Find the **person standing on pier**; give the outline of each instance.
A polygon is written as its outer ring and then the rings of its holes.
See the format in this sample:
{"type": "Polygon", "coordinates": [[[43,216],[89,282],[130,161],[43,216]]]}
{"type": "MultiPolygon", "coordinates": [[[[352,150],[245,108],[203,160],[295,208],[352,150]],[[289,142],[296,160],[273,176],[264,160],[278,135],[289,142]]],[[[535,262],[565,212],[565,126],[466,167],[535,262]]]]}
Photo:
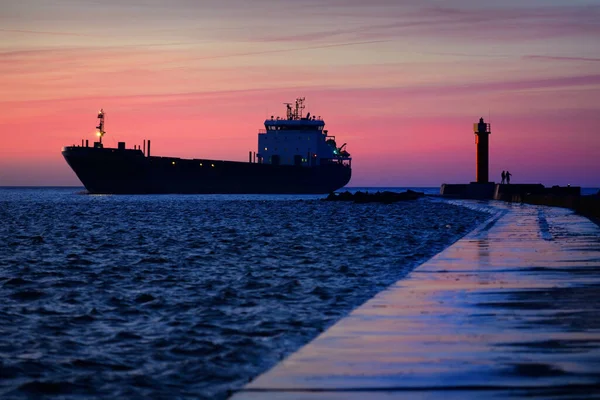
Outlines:
{"type": "Polygon", "coordinates": [[[510,184],[510,179],[512,175],[512,174],[507,170],[505,174],[506,182],[508,184],[510,184]]]}
{"type": "Polygon", "coordinates": [[[505,183],[506,175],[504,169],[501,174],[501,179],[502,177],[501,184],[503,184],[505,183]]]}

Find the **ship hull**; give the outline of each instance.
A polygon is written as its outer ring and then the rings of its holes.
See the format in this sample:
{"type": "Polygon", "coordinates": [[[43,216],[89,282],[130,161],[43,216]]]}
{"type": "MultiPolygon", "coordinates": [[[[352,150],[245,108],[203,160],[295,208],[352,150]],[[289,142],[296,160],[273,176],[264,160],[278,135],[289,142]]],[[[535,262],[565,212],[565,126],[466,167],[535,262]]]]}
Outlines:
{"type": "Polygon", "coordinates": [[[337,163],[329,163],[312,167],[285,165],[276,165],[200,159],[184,159],[165,157],[147,157],[139,150],[84,147],[73,146],[63,148],[62,154],[69,165],[89,192],[95,194],[166,194],[170,193],[195,194],[324,194],[340,189],[349,182],[351,175],[351,167],[337,163]]]}

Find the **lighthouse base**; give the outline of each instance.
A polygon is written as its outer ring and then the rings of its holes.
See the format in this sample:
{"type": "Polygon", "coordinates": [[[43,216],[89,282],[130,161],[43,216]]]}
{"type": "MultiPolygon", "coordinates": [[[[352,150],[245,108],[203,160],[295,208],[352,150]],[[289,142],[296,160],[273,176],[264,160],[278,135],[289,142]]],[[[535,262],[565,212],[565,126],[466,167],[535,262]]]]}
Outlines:
{"type": "Polygon", "coordinates": [[[496,184],[494,182],[484,183],[477,183],[473,182],[469,184],[442,184],[440,191],[440,195],[447,197],[453,197],[467,199],[493,199],[494,197],[496,184]]]}
{"type": "Polygon", "coordinates": [[[576,186],[570,186],[566,187],[554,186],[550,188],[546,188],[541,184],[510,184],[480,183],[472,182],[468,184],[441,184],[440,194],[445,197],[451,197],[464,199],[495,200],[499,200],[511,202],[531,202],[534,204],[546,204],[550,205],[559,204],[567,204],[564,206],[575,208],[568,204],[575,204],[581,195],[581,188],[576,186]]]}

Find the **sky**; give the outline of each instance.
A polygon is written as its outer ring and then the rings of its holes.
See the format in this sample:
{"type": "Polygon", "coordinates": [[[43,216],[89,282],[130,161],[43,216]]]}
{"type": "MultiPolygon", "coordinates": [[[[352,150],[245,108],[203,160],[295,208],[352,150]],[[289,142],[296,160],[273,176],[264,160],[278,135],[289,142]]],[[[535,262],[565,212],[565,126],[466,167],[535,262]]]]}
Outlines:
{"type": "Polygon", "coordinates": [[[257,147],[257,133],[268,116],[285,114],[284,103],[305,96],[307,111],[324,119],[330,134],[352,154],[353,176],[349,186],[437,186],[443,183],[462,183],[475,180],[475,141],[472,126],[481,117],[491,123],[490,150],[490,179],[499,182],[501,170],[510,170],[513,183],[535,183],[600,187],[600,1],[568,0],[368,0],[18,0],[0,0],[0,185],[81,185],[60,154],[62,147],[94,139],[97,111],[102,107],[106,113],[106,145],[112,147],[124,140],[129,148],[150,138],[153,155],[245,161],[257,147]]]}

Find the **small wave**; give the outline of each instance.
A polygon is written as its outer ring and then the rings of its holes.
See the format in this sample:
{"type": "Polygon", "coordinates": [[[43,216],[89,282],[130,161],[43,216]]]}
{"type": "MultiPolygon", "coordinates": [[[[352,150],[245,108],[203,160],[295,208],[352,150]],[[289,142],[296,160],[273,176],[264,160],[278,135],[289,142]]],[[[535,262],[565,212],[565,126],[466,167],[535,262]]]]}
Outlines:
{"type": "Polygon", "coordinates": [[[122,340],[137,340],[142,338],[143,337],[139,335],[132,332],[126,331],[120,331],[112,338],[117,341],[122,340]]]}
{"type": "Polygon", "coordinates": [[[144,258],[139,261],[138,264],[162,264],[171,262],[166,258],[160,257],[146,257],[148,258],[144,258]]]}
{"type": "Polygon", "coordinates": [[[69,382],[65,381],[43,381],[35,380],[23,384],[19,386],[18,390],[28,394],[37,395],[51,395],[68,394],[73,393],[74,385],[69,382]]]}
{"type": "Polygon", "coordinates": [[[67,279],[61,279],[52,284],[53,287],[58,288],[67,288],[82,287],[86,285],[87,284],[86,282],[81,280],[67,279]]]}
{"type": "Polygon", "coordinates": [[[85,315],[80,315],[72,318],[69,320],[73,323],[80,324],[85,324],[90,323],[95,321],[95,317],[91,315],[87,314],[83,314],[85,315]]]}
{"type": "Polygon", "coordinates": [[[138,303],[145,303],[150,302],[155,300],[155,297],[150,294],[143,293],[143,294],[138,295],[135,300],[138,303]]]}
{"type": "Polygon", "coordinates": [[[11,278],[9,279],[5,282],[4,283],[5,286],[19,286],[23,285],[32,284],[33,282],[29,280],[23,279],[18,277],[16,278],[11,278]]]}
{"type": "Polygon", "coordinates": [[[69,362],[68,364],[73,367],[80,369],[88,369],[96,371],[100,369],[105,369],[111,371],[128,371],[132,370],[132,367],[122,364],[107,363],[88,359],[76,359],[69,362]]]}
{"type": "Polygon", "coordinates": [[[45,292],[38,290],[20,290],[22,291],[18,291],[11,294],[10,297],[16,300],[24,301],[28,301],[37,300],[41,298],[45,295],[45,292]]]}

